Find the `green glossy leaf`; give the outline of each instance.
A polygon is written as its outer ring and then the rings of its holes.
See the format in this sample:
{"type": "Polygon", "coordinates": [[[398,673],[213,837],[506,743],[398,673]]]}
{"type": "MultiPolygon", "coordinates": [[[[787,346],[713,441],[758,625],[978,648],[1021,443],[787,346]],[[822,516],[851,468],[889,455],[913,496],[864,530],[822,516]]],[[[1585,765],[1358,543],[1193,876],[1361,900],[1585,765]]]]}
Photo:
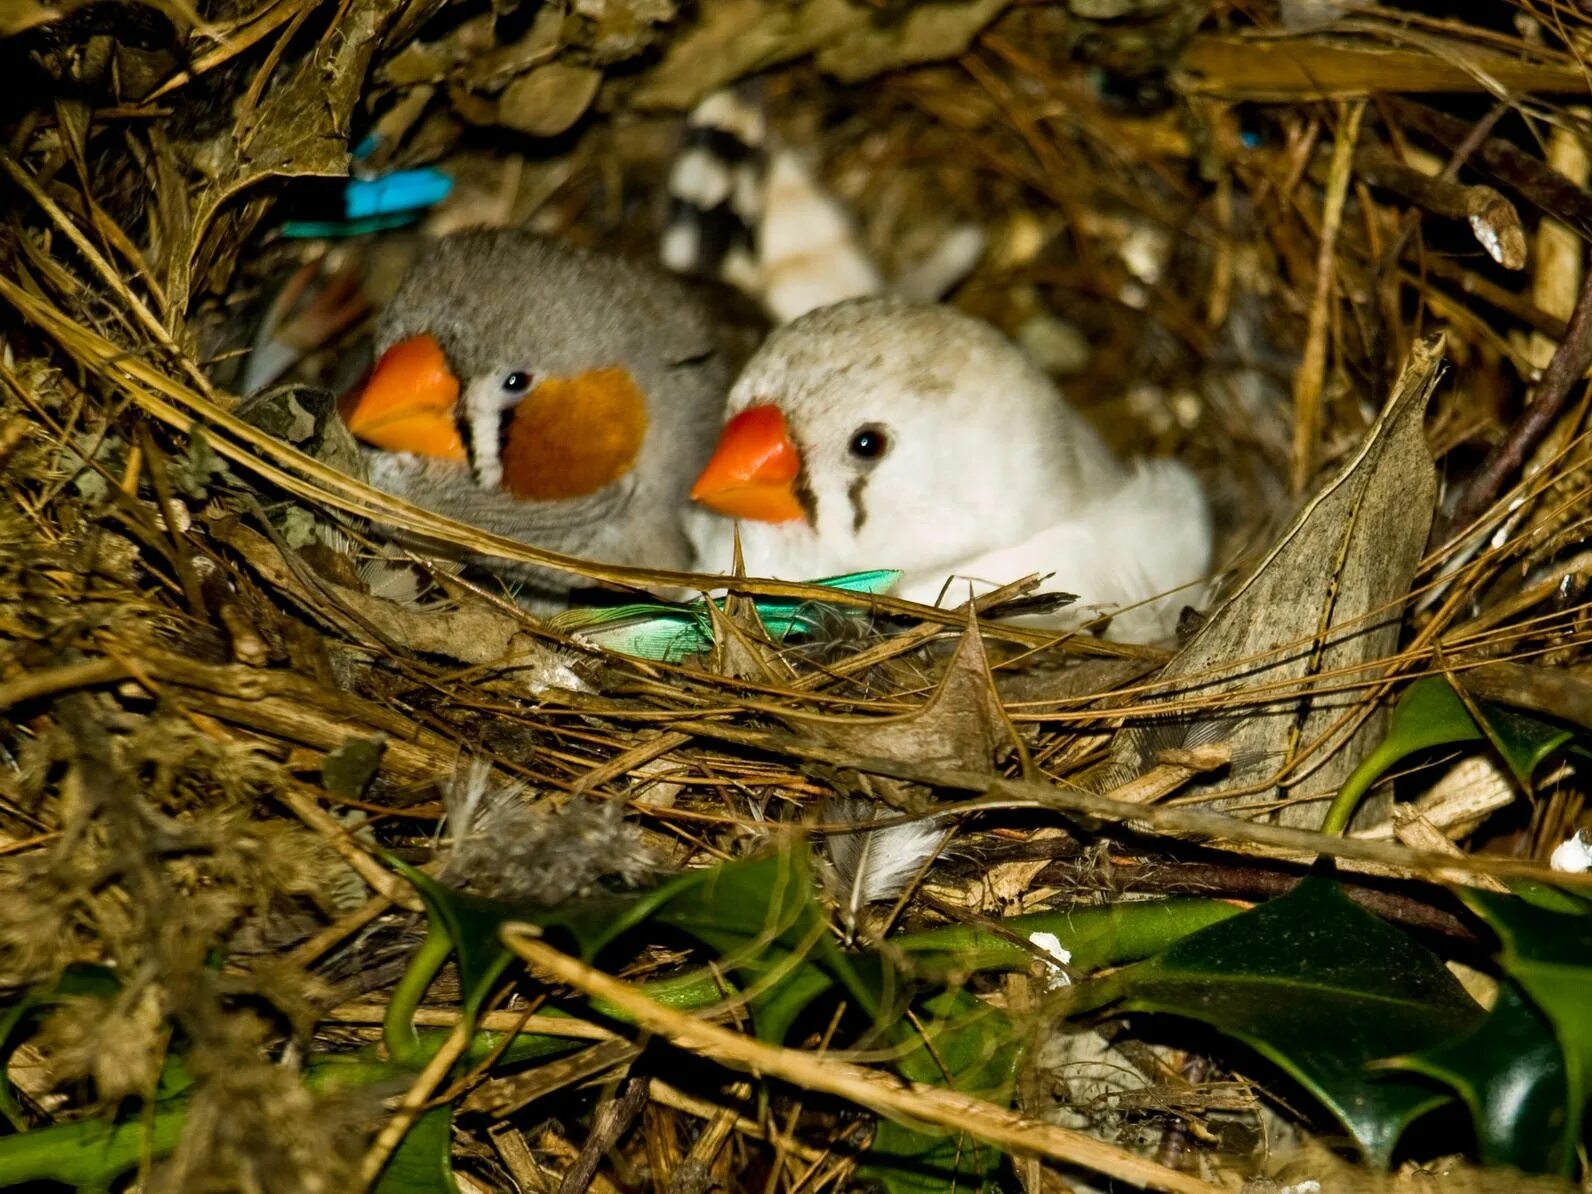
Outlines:
{"type": "Polygon", "coordinates": [[[827,921],[814,900],[810,858],[804,847],[703,872],[703,882],[677,891],[657,908],[656,919],[693,935],[716,950],[741,984],[756,991],[750,1000],[755,1029],[761,1038],[781,1043],[800,1010],[835,982],[863,1009],[877,1020],[891,1001],[896,986],[893,970],[876,959],[868,964],[843,952],[828,929],[827,921]]]}
{"type": "Polygon", "coordinates": [[[500,944],[499,929],[513,911],[508,905],[449,888],[416,868],[394,860],[394,864],[415,887],[426,907],[433,933],[441,932],[457,957],[464,1015],[472,1019],[513,956],[500,944]]]}
{"type": "Polygon", "coordinates": [[[1323,1103],[1343,1125],[1368,1157],[1384,1165],[1408,1123],[1448,1099],[1427,1084],[1398,1074],[1368,1072],[1369,1062],[1429,1047],[1475,1027],[1484,1014],[1433,953],[1347,899],[1333,882],[1314,877],[1302,881],[1289,895],[1201,931],[1156,956],[1126,968],[1096,985],[1096,1000],[1121,999],[1123,1010],[1157,1012],[1197,1019],[1242,1042],[1275,1063],[1323,1103]]]}
{"type": "Polygon", "coordinates": [[[1480,1159],[1485,1165],[1508,1166],[1528,1172],[1569,1174],[1577,1136],[1567,1113],[1568,1089],[1564,1058],[1550,1024],[1536,1007],[1510,982],[1503,982],[1493,1009],[1473,1031],[1405,1057],[1390,1059],[1385,1065],[1426,1075],[1451,1086],[1468,1108],[1476,1131],[1480,1159]]]}
{"type": "Polygon", "coordinates": [[[1520,711],[1485,702],[1478,701],[1486,735],[1522,786],[1528,786],[1538,769],[1573,739],[1575,733],[1568,728],[1520,711]]]}
{"type": "MultiPolygon", "coordinates": [[[[903,1023],[893,1035],[907,1051],[896,1068],[906,1079],[947,1087],[1005,1106],[1010,1104],[1022,1055],[1022,1037],[1010,1017],[960,988],[925,999],[917,1009],[925,1033],[920,1036],[910,1023],[903,1023]]],[[[1001,1151],[967,1133],[918,1127],[883,1118],[857,1174],[860,1180],[876,1182],[891,1194],[922,1194],[950,1190],[982,1191],[995,1189],[1003,1158],[1001,1151]]]]}
{"type": "Polygon", "coordinates": [[[1009,917],[990,928],[956,925],[892,937],[887,948],[904,954],[903,964],[919,977],[937,973],[962,974],[992,970],[1027,970],[1036,958],[1033,934],[1049,934],[1067,953],[1069,966],[1083,973],[1145,957],[1163,950],[1192,933],[1241,914],[1243,909],[1221,900],[1169,899],[1125,903],[1009,917]]]}
{"type": "Polygon", "coordinates": [[[1539,767],[1573,740],[1572,730],[1535,716],[1484,701],[1476,701],[1480,725],[1446,676],[1427,676],[1411,684],[1395,706],[1386,738],[1366,756],[1335,797],[1323,826],[1323,832],[1342,833],[1362,798],[1393,766],[1412,754],[1439,746],[1485,740],[1490,742],[1523,787],[1528,785],[1539,767]]]}
{"type": "Polygon", "coordinates": [[[699,883],[701,872],[690,872],[648,891],[624,894],[604,893],[554,909],[518,906],[449,888],[423,872],[395,858],[388,861],[415,885],[428,911],[429,933],[389,1002],[384,1027],[385,1040],[394,1059],[407,1064],[419,1058],[422,1048],[412,1020],[426,989],[450,954],[457,955],[464,1015],[472,1021],[514,957],[501,941],[500,928],[508,921],[528,921],[565,935],[588,962],[608,943],[641,920],[677,890],[699,883]]]}
{"type": "Polygon", "coordinates": [[[1502,944],[1500,963],[1550,1023],[1562,1054],[1567,1092],[1567,1121],[1577,1141],[1584,1121],[1592,1076],[1592,915],[1585,907],[1574,913],[1551,910],[1517,897],[1464,888],[1458,892],[1467,905],[1493,929],[1502,944]]]}
{"type": "Polygon", "coordinates": [[[0,1189],[40,1182],[56,1182],[89,1191],[107,1190],[119,1176],[138,1165],[143,1156],[162,1157],[177,1146],[187,1109],[186,1099],[175,1099],[159,1105],[148,1115],[129,1114],[113,1120],[96,1117],[62,1123],[0,1138],[0,1189]]]}
{"type": "Polygon", "coordinates": [[[1442,676],[1427,676],[1412,683],[1396,703],[1385,739],[1364,758],[1339,791],[1323,824],[1323,833],[1343,833],[1365,793],[1392,767],[1411,754],[1439,746],[1480,740],[1485,736],[1448,680],[1442,676]]]}
{"type": "Polygon", "coordinates": [[[413,1123],[381,1174],[374,1188],[377,1194],[459,1194],[451,1166],[451,1139],[452,1109],[450,1105],[435,1108],[424,1113],[413,1123]]]}

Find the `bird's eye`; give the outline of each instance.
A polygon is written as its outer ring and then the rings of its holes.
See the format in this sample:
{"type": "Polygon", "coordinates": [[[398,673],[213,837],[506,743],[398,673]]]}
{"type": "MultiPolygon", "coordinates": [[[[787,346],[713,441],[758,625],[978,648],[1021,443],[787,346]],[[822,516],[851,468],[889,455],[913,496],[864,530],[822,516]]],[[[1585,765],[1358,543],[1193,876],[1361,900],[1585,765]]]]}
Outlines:
{"type": "Polygon", "coordinates": [[[874,461],[882,457],[889,447],[889,438],[884,429],[875,425],[868,425],[855,430],[848,443],[848,450],[854,458],[865,461],[874,461]]]}
{"type": "Polygon", "coordinates": [[[512,394],[521,394],[530,387],[531,377],[529,373],[516,370],[505,376],[502,382],[502,389],[506,392],[512,394]]]}

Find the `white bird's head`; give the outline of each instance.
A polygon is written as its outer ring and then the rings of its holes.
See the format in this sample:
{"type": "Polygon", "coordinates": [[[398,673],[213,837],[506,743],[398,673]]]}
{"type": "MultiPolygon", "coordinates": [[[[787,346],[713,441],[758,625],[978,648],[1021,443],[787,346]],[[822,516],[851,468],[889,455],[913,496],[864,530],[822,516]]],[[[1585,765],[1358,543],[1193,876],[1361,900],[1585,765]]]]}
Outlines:
{"type": "Polygon", "coordinates": [[[799,580],[887,566],[913,572],[956,562],[1034,532],[1114,481],[1118,468],[1098,438],[1024,354],[990,325],[946,307],[911,304],[891,299],[861,299],[816,310],[777,330],[749,362],[729,394],[727,420],[714,455],[692,488],[693,499],[723,516],[739,520],[748,571],[799,580]]]}

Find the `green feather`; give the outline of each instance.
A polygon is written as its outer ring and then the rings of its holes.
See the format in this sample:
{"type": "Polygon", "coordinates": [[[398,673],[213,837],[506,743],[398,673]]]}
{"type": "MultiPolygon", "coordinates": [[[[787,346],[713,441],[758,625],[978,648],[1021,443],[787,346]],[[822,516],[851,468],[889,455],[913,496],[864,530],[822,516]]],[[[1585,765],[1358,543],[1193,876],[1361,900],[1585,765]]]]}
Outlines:
{"type": "MultiPolygon", "coordinates": [[[[607,650],[672,664],[713,650],[714,636],[707,600],[698,600],[687,604],[639,603],[602,607],[578,607],[559,613],[549,620],[552,629],[577,636],[607,650]]],[[[804,599],[763,599],[753,602],[760,619],[775,641],[812,633],[834,619],[863,617],[867,611],[827,602],[804,599]]],[[[852,593],[887,593],[899,579],[899,571],[881,569],[848,574],[811,583],[852,593]]],[[[714,601],[722,610],[726,599],[720,598],[714,601]]]]}

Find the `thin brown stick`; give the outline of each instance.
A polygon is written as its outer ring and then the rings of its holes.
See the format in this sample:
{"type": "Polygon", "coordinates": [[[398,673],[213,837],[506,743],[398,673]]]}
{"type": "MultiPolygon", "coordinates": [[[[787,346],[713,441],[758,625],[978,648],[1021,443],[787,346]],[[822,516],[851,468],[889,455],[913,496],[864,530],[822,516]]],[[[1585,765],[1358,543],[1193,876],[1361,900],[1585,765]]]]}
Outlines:
{"type": "Polygon", "coordinates": [[[1326,335],[1335,276],[1336,244],[1351,175],[1355,148],[1365,107],[1364,101],[1340,108],[1340,122],[1334,146],[1323,209],[1323,220],[1316,266],[1316,283],[1309,313],[1305,347],[1296,376],[1294,390],[1295,417],[1292,468],[1293,491],[1303,493],[1314,473],[1322,420],[1321,396],[1326,359],[1326,335]]]}
{"type": "Polygon", "coordinates": [[[293,950],[287,959],[292,965],[307,967],[349,936],[357,932],[393,906],[393,902],[385,896],[379,895],[366,901],[360,908],[336,921],[293,950]]]}
{"type": "Polygon", "coordinates": [[[1129,803],[1077,787],[991,777],[975,772],[930,767],[888,759],[863,757],[775,731],[746,729],[710,722],[691,722],[678,725],[696,736],[746,745],[800,758],[945,789],[980,793],[967,801],[936,806],[939,813],[956,814],[993,809],[1047,809],[1115,823],[1166,836],[1202,840],[1214,849],[1306,860],[1321,856],[1373,863],[1420,877],[1438,877],[1462,870],[1469,874],[1514,875],[1573,886],[1592,886],[1592,877],[1554,872],[1541,863],[1497,857],[1472,857],[1457,861],[1367,839],[1339,838],[1313,831],[1257,822],[1204,810],[1129,803]]]}
{"type": "Polygon", "coordinates": [[[645,1077],[629,1077],[622,1083],[617,1094],[605,1102],[597,1109],[591,1131],[578,1157],[566,1173],[559,1187],[558,1194],[582,1194],[589,1188],[603,1157],[635,1120],[647,1103],[649,1092],[649,1079],[645,1077]]]}
{"type": "Polygon", "coordinates": [[[42,189],[32,175],[6,153],[0,150],[0,165],[35,202],[84,256],[107,286],[123,300],[127,308],[150,336],[159,344],[205,398],[214,401],[216,394],[209,381],[190,356],[182,350],[162,323],[141,299],[126,285],[117,269],[108,262],[77,225],[42,189]]]}
{"type": "Polygon", "coordinates": [[[1517,270],[1525,267],[1527,255],[1525,234],[1519,216],[1512,203],[1492,187],[1459,183],[1428,175],[1403,164],[1384,148],[1361,149],[1355,156],[1355,170],[1370,183],[1401,195],[1424,210],[1443,217],[1468,223],[1489,255],[1507,268],[1517,270]]]}
{"type": "Polygon", "coordinates": [[[1502,443],[1494,449],[1472,479],[1448,522],[1450,530],[1463,530],[1487,510],[1561,416],[1573,390],[1592,364],[1592,271],[1588,271],[1564,336],[1538,383],[1527,406],[1502,443]]]}
{"type": "MultiPolygon", "coordinates": [[[[716,1110],[679,1167],[670,1178],[665,1194],[703,1194],[712,1183],[711,1166],[731,1134],[742,1120],[734,1106],[725,1106],[716,1110]]],[[[737,1104],[745,1102],[751,1096],[751,1086],[746,1083],[736,1083],[730,1089],[729,1096],[737,1104]]]]}
{"type": "Polygon", "coordinates": [[[735,1069],[777,1078],[803,1088],[839,1096],[887,1116],[965,1132],[1020,1154],[1035,1154],[1094,1170],[1136,1186],[1182,1194],[1216,1194],[1221,1188],[1166,1168],[1083,1133],[1036,1121],[960,1092],[903,1080],[882,1072],[798,1050],[771,1045],[656,1003],[632,985],[601,972],[539,941],[535,926],[510,924],[503,929],[504,942],[538,972],[622,1008],[638,1025],[688,1050],[735,1069]]]}
{"type": "MultiPolygon", "coordinates": [[[[607,1041],[617,1039],[614,1032],[599,1025],[572,1017],[539,1013],[527,1014],[516,1011],[493,1011],[480,1016],[474,1021],[478,1031],[523,1033],[559,1037],[576,1040],[607,1041]]],[[[322,1019],[329,1022],[363,1025],[380,1025],[386,1016],[387,1005],[377,1003],[357,1003],[339,1006],[324,1013],[322,1019]]],[[[410,1021],[417,1027],[454,1027],[464,1018],[460,1012],[447,1008],[419,1008],[410,1021]]]]}
{"type": "MultiPolygon", "coordinates": [[[[1563,221],[1585,238],[1592,229],[1592,196],[1558,171],[1503,138],[1487,136],[1476,146],[1469,163],[1538,207],[1542,211],[1563,221]]],[[[1398,95],[1385,95],[1382,101],[1404,126],[1415,129],[1421,135],[1452,150],[1467,143],[1473,130],[1468,122],[1430,106],[1398,95]]]]}
{"type": "Polygon", "coordinates": [[[96,687],[130,678],[134,675],[133,668],[119,660],[100,658],[68,664],[46,670],[26,673],[0,684],[0,712],[26,702],[74,689],[96,687]]]}
{"type": "Polygon", "coordinates": [[[384,1168],[406,1133],[424,1109],[432,1094],[467,1047],[471,1037],[470,1025],[461,1021],[418,1076],[403,1097],[393,1115],[384,1125],[365,1153],[355,1177],[354,1191],[358,1194],[369,1189],[384,1168]]]}
{"type": "Polygon", "coordinates": [[[380,865],[353,841],[350,831],[325,812],[312,797],[302,791],[289,790],[280,797],[306,825],[320,833],[368,885],[392,903],[411,911],[422,911],[424,906],[406,882],[380,865]]]}

